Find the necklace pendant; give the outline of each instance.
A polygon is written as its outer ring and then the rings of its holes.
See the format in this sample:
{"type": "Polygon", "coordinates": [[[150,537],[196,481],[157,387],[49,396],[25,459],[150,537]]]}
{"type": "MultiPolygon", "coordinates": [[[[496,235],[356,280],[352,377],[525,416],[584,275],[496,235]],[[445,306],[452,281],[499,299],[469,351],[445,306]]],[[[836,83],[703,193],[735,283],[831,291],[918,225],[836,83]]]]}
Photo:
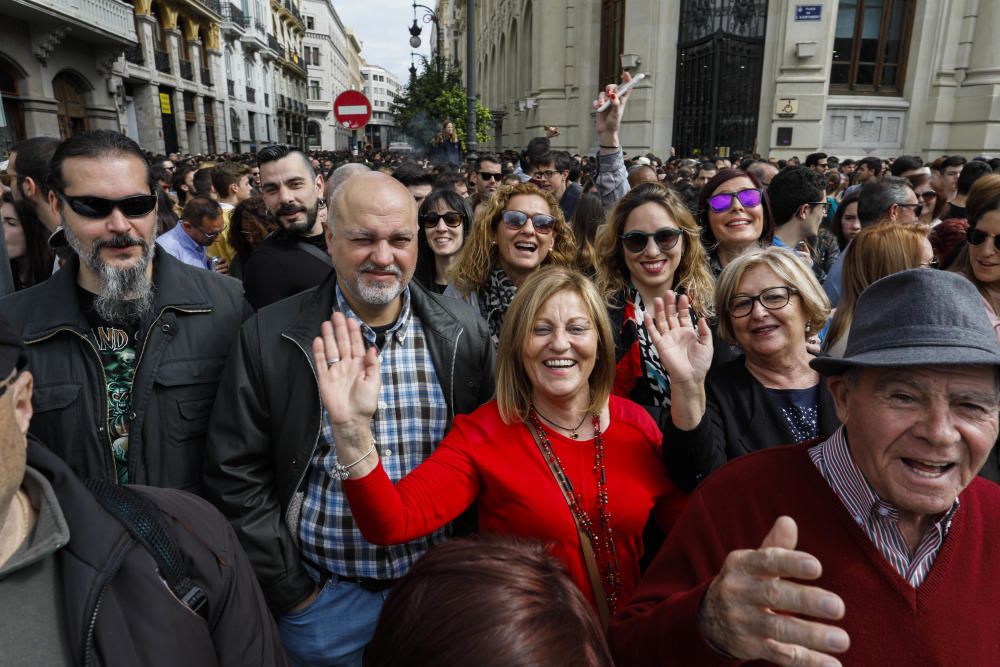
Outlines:
{"type": "Polygon", "coordinates": [[[570,435],[571,439],[577,440],[578,438],[578,434],[576,431],[572,431],[570,435]]]}

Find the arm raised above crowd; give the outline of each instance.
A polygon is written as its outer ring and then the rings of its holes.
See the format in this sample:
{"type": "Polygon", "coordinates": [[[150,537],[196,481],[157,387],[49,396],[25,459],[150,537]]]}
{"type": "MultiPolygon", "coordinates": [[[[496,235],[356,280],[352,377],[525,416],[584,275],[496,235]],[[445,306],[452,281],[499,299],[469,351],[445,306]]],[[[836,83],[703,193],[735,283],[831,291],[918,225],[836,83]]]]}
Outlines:
{"type": "Polygon", "coordinates": [[[270,608],[275,615],[281,615],[313,594],[315,585],[300,563],[298,550],[284,520],[276,486],[269,408],[265,395],[265,384],[261,367],[262,351],[257,328],[258,319],[252,318],[242,327],[238,341],[224,369],[208,432],[203,472],[208,499],[229,519],[252,563],[270,608]]]}
{"type": "MultiPolygon", "coordinates": [[[[598,141],[597,169],[593,179],[605,210],[609,210],[614,204],[630,190],[627,171],[625,167],[619,134],[619,130],[629,93],[619,96],[616,84],[609,84],[593,103],[594,111],[610,100],[609,108],[600,112],[595,112],[595,130],[598,141]]],[[[631,81],[631,76],[626,72],[623,76],[623,82],[631,81]]]]}

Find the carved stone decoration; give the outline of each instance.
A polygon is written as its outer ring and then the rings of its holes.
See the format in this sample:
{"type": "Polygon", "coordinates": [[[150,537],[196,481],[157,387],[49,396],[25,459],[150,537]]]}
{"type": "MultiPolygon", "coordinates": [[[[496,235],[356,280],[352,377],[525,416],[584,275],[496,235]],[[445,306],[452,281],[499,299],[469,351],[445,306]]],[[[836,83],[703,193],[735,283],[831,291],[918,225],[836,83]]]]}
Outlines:
{"type": "Polygon", "coordinates": [[[72,29],[70,26],[60,26],[46,32],[37,35],[33,29],[32,34],[32,54],[45,66],[49,57],[63,39],[72,29]]]}
{"type": "Polygon", "coordinates": [[[186,41],[191,42],[197,40],[200,26],[197,22],[189,19],[185,19],[181,22],[182,32],[186,41]]]}
{"type": "Polygon", "coordinates": [[[221,33],[219,24],[212,24],[209,28],[206,34],[206,49],[220,51],[221,39],[221,33]]]}
{"type": "Polygon", "coordinates": [[[161,16],[162,26],[164,30],[171,29],[176,29],[178,26],[179,13],[177,9],[165,4],[161,4],[161,16]]]}
{"type": "Polygon", "coordinates": [[[152,5],[152,0],[134,0],[134,13],[137,15],[147,16],[151,15],[152,5]]]}

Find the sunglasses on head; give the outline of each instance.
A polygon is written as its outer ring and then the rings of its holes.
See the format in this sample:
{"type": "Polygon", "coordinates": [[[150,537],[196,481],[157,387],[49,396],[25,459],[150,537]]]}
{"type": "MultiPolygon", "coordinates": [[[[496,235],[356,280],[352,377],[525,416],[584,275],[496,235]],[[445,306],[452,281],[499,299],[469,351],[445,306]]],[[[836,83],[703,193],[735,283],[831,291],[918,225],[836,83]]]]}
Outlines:
{"type": "Polygon", "coordinates": [[[994,246],[1000,252],[1000,235],[991,235],[981,230],[974,228],[969,228],[966,234],[968,244],[975,246],[979,246],[992,236],[994,246]]]}
{"type": "Polygon", "coordinates": [[[660,251],[666,252],[675,247],[679,239],[683,235],[683,231],[679,229],[666,227],[653,232],[646,232],[634,231],[622,234],[619,237],[625,249],[632,253],[641,253],[647,249],[649,237],[653,239],[660,251]]]}
{"type": "Polygon", "coordinates": [[[499,173],[483,172],[481,171],[476,173],[478,173],[478,177],[483,180],[490,180],[499,181],[503,178],[503,174],[499,173]]]}
{"type": "Polygon", "coordinates": [[[501,219],[505,226],[513,230],[520,230],[530,220],[536,232],[540,234],[547,234],[553,231],[555,223],[555,217],[545,214],[535,214],[530,216],[523,212],[515,210],[507,210],[502,213],[501,219]]]}
{"type": "Polygon", "coordinates": [[[134,218],[146,215],[153,211],[157,202],[157,197],[153,195],[135,195],[119,199],[109,199],[92,196],[71,196],[61,192],[57,192],[58,196],[65,201],[76,214],[88,218],[103,218],[110,215],[113,209],[117,208],[124,216],[134,218]]]}
{"type": "Polygon", "coordinates": [[[724,192],[716,194],[708,198],[708,204],[712,211],[719,213],[726,212],[732,208],[734,200],[738,200],[744,208],[752,208],[761,204],[763,193],[761,189],[753,188],[749,188],[734,192],[724,192]]]}
{"type": "Polygon", "coordinates": [[[448,211],[444,213],[439,213],[429,212],[421,214],[419,217],[420,224],[424,227],[430,229],[438,225],[439,220],[443,219],[447,227],[454,228],[462,225],[462,215],[454,211],[448,211]]]}

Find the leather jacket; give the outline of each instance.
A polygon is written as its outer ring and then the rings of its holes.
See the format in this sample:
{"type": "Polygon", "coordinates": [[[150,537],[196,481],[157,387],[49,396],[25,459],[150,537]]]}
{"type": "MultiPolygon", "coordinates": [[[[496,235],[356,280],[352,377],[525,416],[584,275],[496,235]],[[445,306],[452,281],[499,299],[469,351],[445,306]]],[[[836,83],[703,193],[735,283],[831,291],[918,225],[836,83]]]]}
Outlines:
{"type": "MultiPolygon", "coordinates": [[[[297,531],[304,494],[303,482],[320,437],[321,405],[311,351],[312,342],[335,307],[335,272],[317,287],[264,308],[242,327],[237,345],[226,365],[209,427],[204,470],[207,495],[230,519],[250,557],[272,611],[279,616],[309,596],[315,585],[300,562],[297,531]]],[[[485,321],[467,304],[429,292],[411,280],[409,285],[412,312],[423,324],[429,350],[447,404],[449,425],[456,414],[467,414],[492,398],[494,391],[494,352],[485,321]]]]}
{"type": "MultiPolygon", "coordinates": [[[[186,266],[165,252],[158,252],[154,260],[153,281],[156,290],[151,316],[146,324],[131,389],[131,409],[129,429],[129,483],[200,491],[202,448],[223,365],[241,323],[252,313],[238,281],[209,271],[186,266]]],[[[80,478],[115,479],[111,440],[108,434],[108,401],[104,367],[79,302],[77,283],[79,259],[74,255],[60,271],[44,282],[0,300],[0,311],[24,340],[34,381],[33,410],[30,432],[60,456],[80,478]]]]}

